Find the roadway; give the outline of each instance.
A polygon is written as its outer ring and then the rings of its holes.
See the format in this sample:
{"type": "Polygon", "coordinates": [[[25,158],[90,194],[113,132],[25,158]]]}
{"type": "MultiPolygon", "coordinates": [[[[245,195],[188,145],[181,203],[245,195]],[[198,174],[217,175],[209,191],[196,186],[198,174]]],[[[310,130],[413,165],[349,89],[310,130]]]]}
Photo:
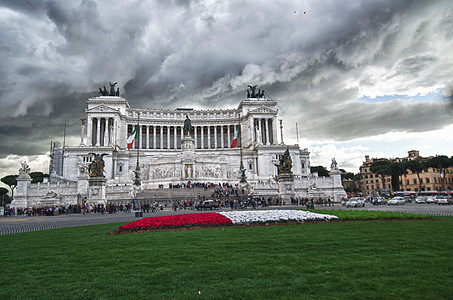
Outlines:
{"type": "MultiPolygon", "coordinates": [[[[34,231],[68,227],[73,227],[124,222],[131,222],[137,219],[134,212],[129,213],[101,214],[73,214],[53,216],[37,216],[33,217],[21,216],[0,217],[0,235],[20,233],[34,231]]],[[[394,211],[436,216],[453,216],[453,205],[420,204],[410,203],[403,205],[396,206],[380,205],[374,205],[367,203],[364,208],[347,208],[338,204],[331,206],[327,206],[315,205],[315,209],[322,209],[326,210],[337,209],[341,209],[354,210],[361,209],[373,211],[394,211]]],[[[190,213],[196,213],[199,211],[189,210],[181,210],[175,211],[165,208],[164,210],[154,213],[144,213],[143,217],[162,216],[190,213]]],[[[258,209],[300,209],[305,207],[285,205],[276,207],[260,208],[258,209]]]]}

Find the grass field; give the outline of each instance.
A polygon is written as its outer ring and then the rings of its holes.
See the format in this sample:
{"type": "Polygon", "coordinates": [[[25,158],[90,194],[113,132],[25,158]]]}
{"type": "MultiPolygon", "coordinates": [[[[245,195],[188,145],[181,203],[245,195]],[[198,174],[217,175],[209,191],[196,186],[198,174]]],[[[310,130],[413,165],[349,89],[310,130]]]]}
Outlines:
{"type": "Polygon", "coordinates": [[[232,227],[117,235],[106,235],[123,224],[112,224],[52,230],[0,236],[1,253],[0,262],[3,284],[0,290],[0,299],[75,299],[115,298],[130,299],[357,299],[453,299],[453,218],[443,218],[439,221],[424,220],[414,221],[366,221],[255,227],[232,227]]]}

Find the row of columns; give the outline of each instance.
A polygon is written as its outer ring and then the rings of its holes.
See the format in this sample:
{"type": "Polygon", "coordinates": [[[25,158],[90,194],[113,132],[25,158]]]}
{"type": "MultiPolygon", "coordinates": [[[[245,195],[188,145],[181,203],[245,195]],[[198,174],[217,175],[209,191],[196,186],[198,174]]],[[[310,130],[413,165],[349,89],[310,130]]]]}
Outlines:
{"type": "MultiPolygon", "coordinates": [[[[136,150],[139,146],[141,149],[180,149],[183,132],[183,126],[159,125],[139,125],[139,136],[137,144],[137,140],[133,146],[136,150]]],[[[195,149],[214,149],[229,148],[233,138],[236,134],[236,126],[232,125],[217,125],[213,126],[193,126],[190,135],[194,139],[195,149]]],[[[127,136],[130,135],[135,125],[128,124],[127,136]]]]}
{"type": "Polygon", "coordinates": [[[253,130],[251,137],[252,139],[252,143],[262,144],[265,145],[269,145],[277,143],[277,138],[276,121],[276,117],[271,118],[251,118],[251,127],[253,130]]]}
{"type": "MultiPolygon", "coordinates": [[[[139,131],[140,137],[139,141],[141,149],[180,149],[183,132],[183,126],[159,125],[140,125],[139,131]],[[164,135],[166,136],[164,141],[164,135]]],[[[196,149],[209,149],[230,148],[231,141],[236,134],[236,125],[224,125],[206,126],[193,126],[191,135],[194,139],[196,149]]],[[[91,146],[106,146],[115,144],[114,138],[116,134],[115,118],[91,117],[87,123],[87,133],[91,133],[91,146]]],[[[275,117],[271,118],[250,118],[252,131],[251,138],[253,144],[258,144],[269,145],[277,143],[277,134],[275,117]]],[[[127,136],[131,133],[134,126],[130,124],[128,127],[127,136]]],[[[138,147],[137,142],[134,148],[138,147]]]]}
{"type": "MultiPolygon", "coordinates": [[[[116,129],[115,122],[114,118],[93,117],[88,120],[87,125],[88,125],[87,132],[88,134],[91,133],[91,141],[90,146],[104,146],[113,145],[115,141],[114,141],[113,137],[116,136],[116,129]]],[[[83,135],[82,137],[82,144],[83,142],[83,135]]],[[[87,137],[90,138],[90,136],[87,137]]]]}

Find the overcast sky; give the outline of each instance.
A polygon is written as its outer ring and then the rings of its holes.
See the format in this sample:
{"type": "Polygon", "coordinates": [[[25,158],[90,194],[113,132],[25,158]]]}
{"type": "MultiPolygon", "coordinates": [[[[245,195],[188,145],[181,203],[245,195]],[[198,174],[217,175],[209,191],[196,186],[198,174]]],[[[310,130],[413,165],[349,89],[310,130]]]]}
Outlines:
{"type": "Polygon", "coordinates": [[[453,156],[453,5],[451,0],[411,0],[251,1],[151,1],[75,0],[71,1],[1,0],[0,5],[0,175],[17,174],[21,161],[28,161],[32,170],[48,173],[48,154],[51,140],[62,141],[65,121],[67,125],[67,146],[80,143],[80,119],[85,117],[86,98],[98,96],[98,88],[117,80],[122,94],[134,108],[234,108],[245,98],[247,84],[255,84],[266,91],[267,96],[278,102],[279,118],[283,119],[285,144],[298,144],[311,152],[311,164],[329,166],[331,158],[335,157],[340,168],[356,173],[365,156],[390,158],[407,156],[407,150],[418,149],[422,156],[441,154],[453,156]]]}

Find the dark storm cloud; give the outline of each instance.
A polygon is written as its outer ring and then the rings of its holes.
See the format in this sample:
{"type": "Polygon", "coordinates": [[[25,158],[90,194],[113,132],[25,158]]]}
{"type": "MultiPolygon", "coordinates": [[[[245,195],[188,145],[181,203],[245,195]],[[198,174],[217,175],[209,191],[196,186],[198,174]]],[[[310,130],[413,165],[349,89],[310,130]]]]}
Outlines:
{"type": "Polygon", "coordinates": [[[321,136],[329,136],[340,141],[364,137],[371,135],[377,135],[383,132],[403,131],[410,132],[421,132],[434,130],[440,128],[446,124],[450,124],[453,116],[453,112],[447,113],[444,112],[445,106],[440,104],[422,103],[417,103],[409,106],[401,101],[396,100],[386,103],[351,103],[342,105],[343,107],[328,108],[324,110],[325,118],[321,118],[309,123],[309,125],[301,130],[304,136],[310,135],[310,132],[315,131],[319,132],[321,136]],[[341,114],[335,113],[339,109],[347,113],[341,114]],[[323,128],[324,132],[315,128],[323,128]]]}
{"type": "Polygon", "coordinates": [[[111,1],[95,0],[53,1],[3,1],[0,5],[0,29],[2,36],[0,47],[0,121],[3,144],[0,148],[0,158],[12,153],[24,155],[44,154],[51,139],[61,139],[64,123],[68,123],[68,135],[78,136],[87,98],[97,96],[97,88],[117,80],[122,94],[135,107],[153,108],[192,107],[214,108],[235,107],[244,98],[247,84],[258,84],[271,98],[278,100],[279,110],[289,127],[297,121],[306,138],[343,140],[395,131],[411,131],[441,128],[451,122],[451,106],[446,102],[432,104],[397,101],[390,103],[365,103],[354,100],[359,97],[396,94],[415,95],[444,88],[451,81],[453,34],[453,11],[449,1],[260,1],[111,1]],[[428,114],[437,114],[435,120],[429,119],[428,114]]]}
{"type": "Polygon", "coordinates": [[[45,11],[47,1],[33,0],[4,0],[0,5],[3,7],[7,8],[14,11],[23,13],[30,17],[45,11]]]}
{"type": "Polygon", "coordinates": [[[12,153],[16,155],[21,155],[25,156],[30,155],[42,154],[49,150],[49,145],[51,140],[63,141],[65,122],[67,127],[66,132],[67,136],[72,136],[80,134],[80,119],[84,117],[84,110],[87,104],[80,97],[85,95],[85,99],[92,95],[88,94],[67,94],[65,87],[58,88],[53,88],[54,93],[54,97],[45,99],[45,101],[33,103],[29,108],[27,115],[23,117],[0,119],[0,138],[3,142],[0,148],[0,157],[5,157],[12,153]],[[51,111],[43,115],[44,110],[51,111]]]}

